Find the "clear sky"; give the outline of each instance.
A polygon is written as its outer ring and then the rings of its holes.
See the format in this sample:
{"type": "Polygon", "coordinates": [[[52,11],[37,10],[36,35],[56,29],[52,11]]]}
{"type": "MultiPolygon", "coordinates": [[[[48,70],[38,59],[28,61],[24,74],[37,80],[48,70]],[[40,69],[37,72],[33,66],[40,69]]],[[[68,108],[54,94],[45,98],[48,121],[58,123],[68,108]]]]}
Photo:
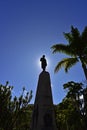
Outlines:
{"type": "Polygon", "coordinates": [[[58,43],[67,43],[63,35],[63,32],[70,32],[70,29],[71,25],[78,28],[81,33],[87,24],[87,0],[1,0],[0,3],[0,83],[5,84],[6,81],[9,81],[11,86],[12,84],[14,87],[13,95],[14,95],[18,96],[21,92],[22,91],[22,87],[25,86],[27,91],[33,90],[33,97],[31,103],[33,103],[35,98],[35,94],[37,86],[38,78],[40,72],[42,71],[39,65],[39,60],[42,55],[45,54],[48,60],[48,64],[47,71],[49,71],[51,79],[52,88],[53,100],[54,103],[57,104],[62,101],[66,93],[63,89],[63,84],[68,82],[72,80],[78,82],[84,81],[85,79],[83,72],[83,71],[80,64],[78,64],[74,67],[70,69],[70,71],[66,74],[62,68],[57,74],[54,74],[54,68],[57,63],[57,62],[61,60],[61,58],[66,57],[65,55],[57,54],[53,55],[51,50],[50,47],[55,44],[58,43]]]}

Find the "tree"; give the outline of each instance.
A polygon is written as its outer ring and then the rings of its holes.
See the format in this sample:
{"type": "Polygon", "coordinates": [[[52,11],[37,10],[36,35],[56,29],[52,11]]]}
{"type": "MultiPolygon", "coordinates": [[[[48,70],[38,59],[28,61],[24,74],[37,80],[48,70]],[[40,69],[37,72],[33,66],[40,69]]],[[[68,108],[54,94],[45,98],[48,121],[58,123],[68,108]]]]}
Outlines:
{"type": "Polygon", "coordinates": [[[69,82],[64,84],[63,87],[63,88],[68,91],[66,91],[67,93],[65,97],[62,101],[62,102],[58,104],[55,108],[56,114],[56,120],[58,127],[59,130],[84,130],[82,129],[86,130],[87,129],[86,124],[87,118],[82,114],[81,109],[81,105],[82,107],[81,103],[82,103],[80,99],[80,94],[85,90],[81,87],[83,87],[83,84],[81,83],[77,83],[73,81],[71,81],[69,82]]]}
{"type": "Polygon", "coordinates": [[[83,87],[82,89],[83,84],[81,83],[77,83],[73,81],[71,81],[69,82],[64,84],[63,87],[63,88],[67,90],[67,93],[66,98],[71,98],[72,102],[73,100],[73,105],[75,106],[77,111],[80,112],[82,112],[80,110],[82,107],[80,96],[82,95],[83,87]]]}
{"type": "Polygon", "coordinates": [[[70,81],[70,82],[63,84],[63,88],[66,89],[67,89],[67,95],[65,96],[70,97],[73,99],[78,100],[80,96],[82,93],[82,88],[83,84],[81,83],[77,83],[73,81],[70,81]]]}
{"type": "Polygon", "coordinates": [[[65,97],[61,103],[57,105],[56,110],[56,119],[58,127],[59,130],[83,130],[82,127],[81,120],[81,116],[79,112],[75,110],[77,109],[76,108],[74,104],[73,106],[73,102],[75,105],[75,101],[74,103],[73,100],[71,98],[67,98],[65,97]]]}
{"type": "MultiPolygon", "coordinates": [[[[12,98],[12,92],[13,86],[10,86],[8,81],[7,83],[6,81],[6,85],[4,85],[0,84],[0,130],[14,130],[12,129],[18,130],[16,129],[21,130],[21,129],[24,130],[23,127],[24,126],[29,124],[29,122],[26,122],[28,123],[25,122],[29,120],[26,120],[27,116],[26,112],[25,112],[27,107],[28,107],[29,102],[31,101],[32,95],[32,91],[28,92],[25,94],[24,95],[25,91],[25,88],[23,88],[23,90],[22,94],[18,97],[16,97],[16,96],[12,98]],[[25,121],[23,120],[24,118],[25,120],[25,121]],[[21,127],[22,125],[22,129],[21,127]]],[[[29,125],[28,128],[29,130],[29,125]]]]}
{"type": "Polygon", "coordinates": [[[86,88],[83,89],[83,93],[84,101],[83,114],[84,119],[83,117],[84,120],[84,124],[86,129],[87,129],[87,85],[86,88]]]}
{"type": "Polygon", "coordinates": [[[55,68],[55,72],[59,71],[60,68],[63,67],[65,68],[65,72],[68,72],[69,69],[78,62],[80,62],[82,66],[86,79],[87,79],[87,67],[86,69],[87,61],[87,28],[86,26],[81,34],[80,33],[78,29],[73,27],[72,25],[71,27],[71,32],[67,33],[63,33],[64,35],[64,36],[68,42],[68,44],[64,44],[62,43],[56,44],[51,47],[53,51],[53,53],[59,52],[62,53],[69,55],[71,57],[65,58],[64,58],[59,62],[57,64],[55,68]]]}

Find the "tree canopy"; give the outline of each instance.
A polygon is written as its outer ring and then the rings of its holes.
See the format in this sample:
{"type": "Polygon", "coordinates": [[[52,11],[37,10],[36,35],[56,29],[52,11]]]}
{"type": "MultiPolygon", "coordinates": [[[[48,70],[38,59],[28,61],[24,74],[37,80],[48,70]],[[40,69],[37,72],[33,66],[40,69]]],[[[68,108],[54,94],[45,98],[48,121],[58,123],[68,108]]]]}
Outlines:
{"type": "Polygon", "coordinates": [[[69,72],[67,71],[78,62],[80,62],[82,65],[83,70],[86,78],[87,80],[87,67],[86,69],[87,63],[87,28],[86,26],[81,34],[80,31],[76,28],[72,26],[71,27],[71,31],[68,33],[63,32],[65,39],[69,42],[64,44],[62,43],[54,44],[51,48],[54,54],[55,53],[63,53],[69,56],[69,57],[64,58],[60,61],[57,64],[55,68],[55,72],[59,71],[60,68],[63,67],[65,68],[65,72],[69,72]]]}

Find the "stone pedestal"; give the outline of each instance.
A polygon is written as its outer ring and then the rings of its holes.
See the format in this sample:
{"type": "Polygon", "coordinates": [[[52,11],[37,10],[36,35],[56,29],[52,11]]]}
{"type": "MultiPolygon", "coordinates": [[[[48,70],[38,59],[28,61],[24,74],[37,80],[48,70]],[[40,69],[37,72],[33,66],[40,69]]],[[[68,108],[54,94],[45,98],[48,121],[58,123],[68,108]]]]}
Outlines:
{"type": "Polygon", "coordinates": [[[55,120],[54,111],[53,102],[51,89],[50,74],[48,72],[44,71],[40,73],[38,83],[36,95],[34,106],[34,108],[32,120],[32,128],[30,129],[35,130],[57,130],[55,120]]]}

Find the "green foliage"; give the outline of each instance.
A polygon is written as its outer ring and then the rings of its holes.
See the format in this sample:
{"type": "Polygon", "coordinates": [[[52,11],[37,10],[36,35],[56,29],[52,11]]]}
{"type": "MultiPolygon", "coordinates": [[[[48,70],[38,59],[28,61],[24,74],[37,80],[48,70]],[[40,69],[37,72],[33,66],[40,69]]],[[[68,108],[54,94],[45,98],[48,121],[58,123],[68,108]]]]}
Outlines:
{"type": "Polygon", "coordinates": [[[62,103],[60,103],[57,107],[57,111],[56,116],[57,120],[57,124],[60,124],[58,126],[60,130],[76,130],[76,127],[78,128],[77,130],[81,130],[79,128],[82,127],[77,125],[77,124],[81,124],[80,121],[80,115],[78,111],[76,111],[76,109],[74,105],[75,102],[72,102],[74,101],[69,98],[65,98],[62,103]]]}
{"type": "Polygon", "coordinates": [[[83,84],[81,83],[77,83],[73,81],[71,81],[69,82],[64,84],[63,86],[66,91],[67,89],[67,93],[65,97],[60,104],[56,105],[55,107],[56,119],[58,130],[84,130],[82,129],[86,130],[87,128],[86,121],[87,123],[87,112],[86,114],[87,110],[86,112],[87,108],[87,92],[86,94],[87,88],[85,89],[83,88],[83,84]],[[83,93],[85,95],[84,97],[85,101],[84,99],[84,104],[85,104],[83,108],[83,103],[80,98],[80,97],[83,93]]]}
{"type": "MultiPolygon", "coordinates": [[[[61,103],[56,106],[55,107],[56,116],[56,120],[58,128],[58,130],[86,130],[87,128],[87,85],[86,88],[83,88],[83,84],[81,83],[76,83],[72,81],[69,82],[63,85],[64,88],[67,92],[66,96],[61,103]],[[81,95],[83,95],[83,99],[80,98],[81,95]]],[[[84,73],[87,81],[87,28],[86,26],[81,34],[78,29],[71,26],[71,31],[68,33],[63,32],[65,39],[69,42],[65,44],[61,43],[53,45],[51,48],[53,52],[53,54],[59,52],[59,53],[63,53],[69,56],[70,57],[63,58],[60,62],[59,60],[56,66],[54,71],[57,72],[64,66],[65,72],[69,72],[67,71],[78,62],[80,62],[82,66],[84,73]]]]}
{"type": "Polygon", "coordinates": [[[58,70],[62,67],[64,67],[65,71],[65,72],[69,72],[67,71],[78,62],[81,62],[82,66],[86,79],[87,79],[87,67],[86,69],[87,61],[87,27],[85,27],[83,33],[82,31],[81,35],[78,29],[73,27],[72,25],[71,27],[71,31],[68,33],[63,33],[65,38],[65,39],[69,42],[65,44],[61,43],[53,45],[51,48],[54,54],[55,53],[57,52],[66,54],[70,57],[67,58],[67,57],[63,59],[59,62],[58,63],[55,68],[55,72],[60,71],[58,70]]]}
{"type": "MultiPolygon", "coordinates": [[[[87,128],[86,121],[87,123],[87,88],[83,88],[83,84],[81,83],[77,83],[73,81],[71,81],[69,82],[64,84],[63,87],[66,91],[67,93],[65,97],[62,101],[62,102],[57,105],[54,105],[55,111],[56,122],[58,129],[59,130],[86,130],[87,128]],[[82,107],[83,102],[82,104],[80,97],[81,94],[85,95],[84,96],[84,107],[82,107]]],[[[33,103],[32,105],[29,104],[32,97],[32,91],[28,92],[25,95],[25,88],[23,88],[22,94],[18,97],[16,97],[16,96],[12,98],[12,94],[13,86],[10,86],[7,81],[5,85],[0,84],[0,130],[30,130],[31,121],[32,117],[33,107],[34,107],[33,103]]]]}
{"type": "Polygon", "coordinates": [[[63,67],[65,68],[65,72],[69,72],[68,71],[72,66],[78,62],[78,59],[76,58],[63,58],[57,65],[55,68],[54,72],[55,70],[55,72],[59,71],[60,68],[63,67]]]}
{"type": "Polygon", "coordinates": [[[27,112],[31,112],[29,110],[27,111],[28,106],[30,101],[31,101],[32,95],[32,91],[28,92],[25,95],[25,88],[23,88],[23,90],[22,94],[18,97],[16,97],[16,96],[12,98],[12,92],[13,86],[10,86],[8,81],[7,83],[6,81],[6,85],[4,85],[0,84],[0,130],[25,130],[25,126],[27,127],[26,129],[27,130],[28,127],[29,130],[29,124],[28,120],[31,118],[29,118],[30,114],[27,115],[27,112]]]}
{"type": "Polygon", "coordinates": [[[82,93],[82,90],[81,92],[83,84],[81,83],[77,83],[73,81],[71,81],[69,82],[64,84],[63,87],[65,89],[67,89],[67,93],[66,97],[72,98],[76,100],[76,99],[80,99],[79,98],[82,93]]]}

